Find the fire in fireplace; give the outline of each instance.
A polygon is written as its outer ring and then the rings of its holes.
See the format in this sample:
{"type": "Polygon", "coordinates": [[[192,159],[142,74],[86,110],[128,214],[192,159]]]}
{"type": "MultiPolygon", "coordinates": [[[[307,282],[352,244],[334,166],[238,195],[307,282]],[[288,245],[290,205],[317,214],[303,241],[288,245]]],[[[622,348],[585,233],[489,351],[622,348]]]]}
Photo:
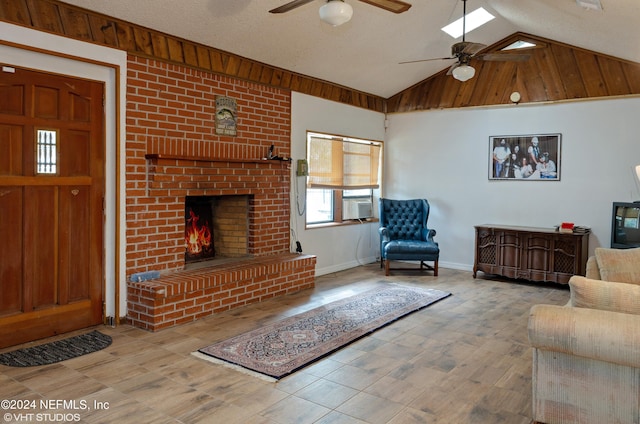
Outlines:
{"type": "Polygon", "coordinates": [[[213,234],[213,211],[211,198],[208,196],[187,196],[185,203],[185,263],[199,262],[215,257],[214,241],[213,234]]]}

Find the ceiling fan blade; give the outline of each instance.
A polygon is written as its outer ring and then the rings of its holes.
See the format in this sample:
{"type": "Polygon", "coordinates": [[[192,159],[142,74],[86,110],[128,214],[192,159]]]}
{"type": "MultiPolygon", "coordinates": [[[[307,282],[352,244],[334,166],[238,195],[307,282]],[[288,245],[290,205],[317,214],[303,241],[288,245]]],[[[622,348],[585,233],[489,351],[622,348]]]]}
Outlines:
{"type": "Polygon", "coordinates": [[[452,65],[451,66],[447,72],[446,75],[452,75],[454,69],[461,65],[460,62],[457,62],[452,65]]]}
{"type": "Polygon", "coordinates": [[[531,55],[527,54],[515,54],[501,53],[503,54],[497,53],[488,53],[486,54],[482,54],[474,57],[481,60],[486,61],[520,61],[518,62],[526,61],[530,59],[531,55]]]}
{"type": "Polygon", "coordinates": [[[399,64],[403,64],[414,63],[432,61],[446,60],[457,59],[454,57],[444,57],[442,58],[437,58],[423,59],[419,60],[407,61],[399,62],[399,64]]]}
{"type": "Polygon", "coordinates": [[[280,13],[284,13],[311,2],[315,0],[294,0],[292,1],[269,11],[269,13],[279,14],[280,13]]]}
{"type": "Polygon", "coordinates": [[[398,0],[359,0],[365,3],[378,7],[397,14],[407,11],[412,5],[408,3],[398,0]]]}

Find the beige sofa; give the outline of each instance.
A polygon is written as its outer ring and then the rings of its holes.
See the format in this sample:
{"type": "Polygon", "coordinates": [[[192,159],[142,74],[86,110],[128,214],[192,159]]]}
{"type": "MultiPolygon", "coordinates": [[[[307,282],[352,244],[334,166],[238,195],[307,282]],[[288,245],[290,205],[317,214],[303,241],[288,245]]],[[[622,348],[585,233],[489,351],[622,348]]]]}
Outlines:
{"type": "Polygon", "coordinates": [[[594,257],[589,258],[586,277],[575,276],[569,281],[571,296],[566,306],[538,305],[531,308],[528,329],[529,339],[533,349],[532,387],[533,391],[533,418],[535,422],[550,424],[561,423],[599,424],[606,423],[627,423],[640,424],[640,249],[619,250],[596,248],[594,257]]]}

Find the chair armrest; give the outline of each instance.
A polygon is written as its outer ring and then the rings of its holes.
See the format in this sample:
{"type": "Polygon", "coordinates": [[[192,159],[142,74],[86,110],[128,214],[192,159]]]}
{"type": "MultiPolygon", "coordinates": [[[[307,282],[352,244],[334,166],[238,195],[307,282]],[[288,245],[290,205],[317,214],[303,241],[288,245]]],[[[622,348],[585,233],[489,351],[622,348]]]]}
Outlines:
{"type": "Polygon", "coordinates": [[[421,236],[424,241],[434,241],[433,238],[434,238],[436,234],[436,230],[434,229],[423,228],[421,236]]]}
{"type": "Polygon", "coordinates": [[[530,311],[528,326],[528,334],[530,343],[535,349],[560,352],[587,358],[633,367],[640,367],[640,316],[636,315],[590,309],[551,305],[534,305],[530,311]]]}
{"type": "Polygon", "coordinates": [[[389,230],[387,227],[379,227],[378,231],[381,237],[381,241],[383,242],[387,242],[390,241],[389,230]]]}

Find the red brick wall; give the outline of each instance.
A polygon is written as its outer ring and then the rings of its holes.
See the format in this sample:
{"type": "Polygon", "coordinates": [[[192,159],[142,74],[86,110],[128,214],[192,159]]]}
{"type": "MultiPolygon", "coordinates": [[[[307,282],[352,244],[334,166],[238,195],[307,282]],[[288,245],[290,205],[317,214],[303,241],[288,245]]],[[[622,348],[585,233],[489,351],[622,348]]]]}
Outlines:
{"type": "Polygon", "coordinates": [[[184,262],[184,200],[187,195],[251,194],[248,251],[258,256],[289,251],[289,208],[290,172],[288,162],[260,161],[273,143],[276,155],[290,157],[290,125],[291,105],[290,92],[135,56],[128,58],[127,95],[126,186],[126,261],[127,275],[150,270],[164,271],[182,269],[184,262]],[[238,126],[237,137],[215,135],[215,98],[218,94],[236,99],[238,108],[238,126]]]}

